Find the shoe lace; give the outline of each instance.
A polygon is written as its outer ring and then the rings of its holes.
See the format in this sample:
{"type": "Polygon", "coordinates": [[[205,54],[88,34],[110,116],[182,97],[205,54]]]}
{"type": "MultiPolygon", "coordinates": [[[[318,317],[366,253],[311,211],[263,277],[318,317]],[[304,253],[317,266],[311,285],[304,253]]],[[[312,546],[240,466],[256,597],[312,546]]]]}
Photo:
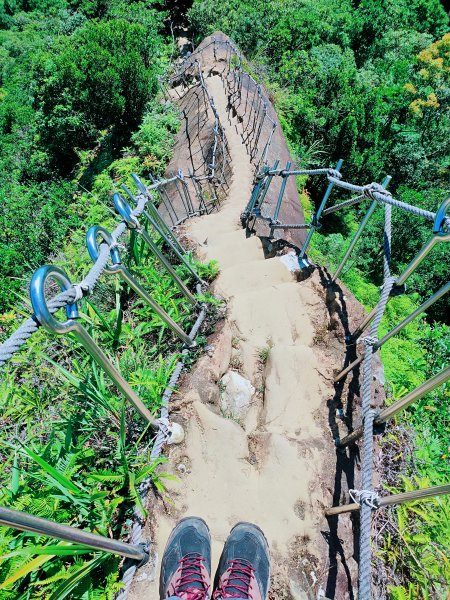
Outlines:
{"type": "Polygon", "coordinates": [[[205,600],[207,591],[209,586],[203,575],[201,566],[205,559],[203,556],[195,553],[191,553],[184,556],[178,561],[181,566],[181,572],[176,584],[177,594],[183,594],[183,600],[205,600]]]}
{"type": "Polygon", "coordinates": [[[229,562],[229,575],[227,579],[219,585],[213,597],[219,599],[245,598],[252,600],[253,598],[250,591],[251,582],[254,570],[250,562],[244,559],[236,559],[229,562]]]}

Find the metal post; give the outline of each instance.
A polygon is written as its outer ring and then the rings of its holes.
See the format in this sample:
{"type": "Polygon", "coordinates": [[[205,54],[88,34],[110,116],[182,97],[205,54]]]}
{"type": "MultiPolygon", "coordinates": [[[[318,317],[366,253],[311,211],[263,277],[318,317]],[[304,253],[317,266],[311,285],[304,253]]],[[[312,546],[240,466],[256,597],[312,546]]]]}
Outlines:
{"type": "Polygon", "coordinates": [[[142,228],[139,222],[133,214],[130,206],[117,192],[114,196],[114,202],[116,209],[130,229],[135,229],[140,236],[144,239],[154,254],[170,275],[182,293],[191,304],[196,305],[197,301],[180,278],[176,273],[171,264],[154,242],[146,230],[142,228]]]}
{"type": "MultiPolygon", "coordinates": [[[[402,398],[398,400],[391,405],[383,409],[374,419],[374,426],[379,426],[412,404],[415,400],[419,399],[446,381],[450,378],[450,367],[447,367],[432,377],[427,381],[402,398]]],[[[349,445],[355,442],[363,436],[363,427],[359,427],[351,433],[343,438],[337,445],[341,448],[349,445]]]]}
{"type": "Polygon", "coordinates": [[[148,245],[152,251],[171,276],[175,283],[177,285],[181,292],[191,304],[195,306],[198,302],[181,279],[177,274],[169,261],[159,249],[153,241],[148,233],[145,229],[138,228],[138,232],[148,245]]]}
{"type": "MultiPolygon", "coordinates": [[[[327,202],[332,190],[334,186],[334,182],[330,182],[327,188],[323,198],[320,206],[316,214],[315,219],[316,223],[318,223],[322,212],[327,202]]],[[[317,227],[312,224],[298,258],[300,262],[300,260],[305,258],[306,252],[311,240],[313,234],[316,228],[317,227]]],[[[335,169],[339,172],[341,168],[344,160],[339,159],[336,165],[335,169]]]]}
{"type": "MultiPolygon", "coordinates": [[[[178,241],[173,234],[158,211],[153,205],[147,188],[136,174],[132,172],[132,177],[138,189],[142,194],[146,195],[149,199],[147,206],[151,212],[154,219],[158,221],[161,227],[165,229],[169,236],[173,237],[175,242],[179,245],[181,251],[184,251],[178,241]],[[153,214],[152,208],[157,214],[153,214]]],[[[174,221],[171,214],[169,209],[166,205],[164,200],[162,200],[161,189],[164,185],[162,184],[157,188],[156,188],[165,207],[173,223],[174,221]]],[[[133,201],[134,197],[125,185],[122,185],[122,188],[133,201]]],[[[155,185],[158,183],[149,172],[149,176],[155,185]]],[[[176,218],[176,212],[175,215],[176,218]]]]}
{"type": "Polygon", "coordinates": [[[262,171],[260,179],[257,182],[253,187],[252,193],[250,199],[244,212],[243,211],[243,216],[250,216],[253,210],[254,205],[259,194],[261,188],[265,179],[269,167],[264,167],[262,171]]]}
{"type": "Polygon", "coordinates": [[[143,299],[148,303],[168,327],[189,347],[193,347],[196,345],[194,340],[192,340],[168,314],[162,309],[145,289],[136,281],[125,267],[121,266],[117,270],[117,271],[128,285],[143,299]]]}
{"type": "Polygon", "coordinates": [[[179,170],[178,173],[178,178],[181,184],[186,201],[189,208],[189,212],[190,216],[193,212],[194,214],[194,209],[191,196],[186,182],[184,178],[184,176],[181,170],[179,170]]]}
{"type": "MultiPolygon", "coordinates": [[[[249,138],[254,135],[255,131],[255,127],[259,114],[262,100],[260,92],[260,87],[258,84],[257,89],[257,96],[258,94],[257,103],[257,108],[254,108],[253,112],[253,120],[252,125],[245,141],[246,146],[248,141],[248,145],[249,155],[251,152],[251,147],[252,143],[249,138]]],[[[252,106],[254,107],[254,100],[252,106]]]]}
{"type": "MultiPolygon", "coordinates": [[[[425,311],[450,290],[450,281],[439,290],[415,310],[407,317],[373,345],[373,352],[377,351],[381,346],[413,320],[418,315],[425,311]]],[[[362,362],[364,357],[360,356],[338,374],[333,381],[337,382],[341,379],[362,362]]]]}
{"type": "Polygon", "coordinates": [[[199,203],[198,207],[198,211],[200,215],[204,214],[208,214],[208,208],[204,199],[203,196],[200,184],[197,178],[189,171],[189,175],[191,178],[197,198],[199,203]]]}
{"type": "Polygon", "coordinates": [[[165,207],[169,215],[173,225],[176,225],[179,220],[179,218],[177,213],[170,198],[167,193],[164,185],[159,188],[160,196],[161,200],[165,207]],[[170,211],[172,211],[173,217],[170,211]]]}
{"type": "MultiPolygon", "coordinates": [[[[248,101],[249,91],[250,77],[248,73],[246,72],[243,74],[247,75],[247,80],[248,78],[246,89],[247,90],[246,99],[244,110],[244,118],[247,112],[248,101]]],[[[242,129],[244,129],[243,120],[242,122],[242,129]]]]}
{"type": "MultiPolygon", "coordinates": [[[[446,213],[450,206],[450,197],[442,203],[437,212],[433,226],[433,235],[422,247],[401,275],[395,280],[394,288],[402,286],[409,277],[417,268],[434,247],[436,243],[443,241],[450,241],[450,231],[447,230],[446,220],[447,218],[446,213]]],[[[377,310],[377,305],[358,327],[352,335],[353,339],[359,337],[368,325],[373,319],[377,310]]]]}
{"type": "Polygon", "coordinates": [[[267,141],[264,147],[260,158],[256,166],[256,173],[258,173],[261,166],[261,164],[266,165],[267,163],[267,156],[269,149],[273,136],[274,133],[276,129],[276,125],[275,122],[272,126],[272,128],[267,141]]]}
{"type": "MultiPolygon", "coordinates": [[[[374,199],[366,214],[360,224],[346,252],[331,281],[333,283],[336,281],[346,263],[346,262],[368,222],[377,205],[377,201],[374,199]]],[[[388,185],[391,180],[391,176],[386,176],[384,180],[381,185],[386,189],[388,185]]]]}
{"type": "Polygon", "coordinates": [[[78,315],[76,304],[70,305],[66,311],[69,317],[65,322],[58,321],[49,311],[45,297],[45,289],[46,281],[50,278],[58,281],[63,290],[71,289],[72,285],[65,272],[55,266],[42,266],[33,275],[30,286],[30,296],[34,312],[39,323],[48,331],[52,333],[62,334],[73,333],[77,340],[82,344],[92,357],[109,376],[116,386],[146,420],[155,427],[158,427],[157,421],[139,397],[116,369],[112,363],[87,332],[75,319],[78,315]]]}
{"type": "Polygon", "coordinates": [[[186,202],[186,198],[182,193],[179,186],[179,181],[177,178],[174,183],[175,185],[176,190],[179,196],[184,209],[185,209],[186,217],[190,217],[190,212],[188,204],[186,202]]]}
{"type": "MultiPolygon", "coordinates": [[[[134,279],[131,273],[122,265],[117,248],[113,248],[111,251],[112,266],[107,267],[105,271],[111,274],[119,274],[130,287],[143,299],[149,304],[167,326],[189,347],[195,346],[195,341],[190,338],[181,328],[138,282],[134,279]]],[[[97,226],[93,226],[87,231],[86,241],[89,254],[95,264],[99,254],[99,249],[97,239],[99,236],[111,247],[113,241],[109,232],[104,228],[97,226]]]]}
{"type": "Polygon", "coordinates": [[[16,529],[59,539],[90,547],[94,549],[115,554],[139,561],[143,566],[148,560],[149,556],[143,545],[134,545],[123,542],[52,521],[42,518],[33,516],[21,511],[3,507],[0,507],[0,524],[4,526],[16,529]]]}
{"type": "MultiPolygon", "coordinates": [[[[172,250],[179,259],[199,282],[203,284],[204,282],[199,276],[194,269],[189,263],[186,259],[184,255],[175,244],[173,241],[173,234],[169,237],[156,220],[146,211],[144,211],[143,214],[146,218],[150,224],[163,239],[164,241],[172,250]]],[[[134,197],[131,193],[126,186],[122,186],[134,203],[136,206],[136,201],[134,197]]],[[[150,208],[150,202],[147,206],[150,208]]]]}
{"type": "Polygon", "coordinates": [[[253,147],[250,155],[252,161],[256,156],[259,140],[263,126],[266,117],[267,111],[267,107],[265,104],[263,115],[261,120],[253,143],[253,147]]]}
{"type": "Polygon", "coordinates": [[[168,236],[177,247],[180,252],[184,254],[186,251],[182,245],[173,231],[169,227],[166,223],[164,219],[154,204],[150,199],[147,204],[147,208],[149,213],[158,224],[161,230],[165,231],[167,238],[168,236]]]}
{"type": "MultiPolygon", "coordinates": [[[[439,240],[434,234],[423,246],[410,263],[403,273],[395,280],[394,288],[403,285],[408,277],[413,273],[439,240]]],[[[372,310],[354,332],[353,332],[351,337],[355,339],[361,335],[374,318],[377,311],[377,305],[372,310]]]]}
{"type": "MultiPolygon", "coordinates": [[[[142,213],[151,224],[172,248],[176,246],[179,252],[184,254],[185,250],[181,245],[173,231],[169,228],[163,218],[158,211],[153,202],[153,200],[148,191],[144,194],[149,198],[146,204],[146,209],[142,213]]],[[[135,197],[125,184],[120,185],[134,205],[137,206],[137,201],[135,197]]],[[[164,186],[166,182],[159,182],[154,179],[155,186],[154,190],[160,195],[160,188],[164,186]]]]}
{"type": "MultiPolygon", "coordinates": [[[[277,223],[278,218],[281,207],[281,205],[285,190],[289,175],[287,173],[291,167],[291,163],[289,160],[286,164],[285,172],[284,170],[280,175],[282,176],[282,183],[280,189],[280,191],[275,209],[272,221],[272,223],[277,223]]],[[[274,230],[271,225],[270,234],[272,238],[274,230]]]]}
{"type": "MultiPolygon", "coordinates": [[[[404,503],[442,495],[450,494],[450,484],[444,484],[444,485],[425,488],[383,497],[381,497],[374,501],[377,508],[381,508],[387,506],[404,503]]],[[[329,508],[325,510],[325,516],[328,517],[334,516],[345,513],[359,510],[361,504],[355,503],[351,503],[351,504],[329,508]]]]}
{"type": "MultiPolygon", "coordinates": [[[[252,212],[256,214],[260,214],[261,208],[271,183],[273,175],[267,174],[267,175],[262,186],[260,194],[255,198],[253,203],[252,212]]],[[[280,161],[276,160],[271,170],[276,170],[280,161]]]]}

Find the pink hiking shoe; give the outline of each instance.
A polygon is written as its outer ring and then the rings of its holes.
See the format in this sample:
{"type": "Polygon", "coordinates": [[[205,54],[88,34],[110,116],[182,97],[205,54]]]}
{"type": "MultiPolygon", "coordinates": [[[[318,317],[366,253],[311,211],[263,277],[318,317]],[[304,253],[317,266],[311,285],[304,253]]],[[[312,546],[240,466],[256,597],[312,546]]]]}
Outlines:
{"type": "Polygon", "coordinates": [[[270,581],[270,561],[268,544],[262,531],[255,525],[248,523],[240,523],[232,529],[224,547],[216,574],[214,584],[213,600],[226,600],[230,599],[251,600],[266,600],[270,581]]]}
{"type": "Polygon", "coordinates": [[[195,517],[188,517],[180,521],[173,530],[168,540],[161,564],[160,587],[160,600],[173,596],[177,596],[182,600],[209,600],[209,594],[211,570],[211,560],[210,537],[209,529],[203,520],[195,517]]]}

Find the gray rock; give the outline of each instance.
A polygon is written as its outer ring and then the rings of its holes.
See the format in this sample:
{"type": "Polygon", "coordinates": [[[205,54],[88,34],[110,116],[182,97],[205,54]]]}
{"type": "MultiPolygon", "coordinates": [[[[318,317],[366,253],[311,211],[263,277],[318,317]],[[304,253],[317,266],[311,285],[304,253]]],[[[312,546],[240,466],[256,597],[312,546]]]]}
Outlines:
{"type": "Polygon", "coordinates": [[[220,402],[220,408],[225,416],[241,422],[244,420],[250,407],[252,397],[256,390],[250,382],[236,371],[228,371],[220,380],[221,395],[220,402]]]}
{"type": "Polygon", "coordinates": [[[295,252],[289,252],[279,258],[280,261],[288,270],[294,274],[297,274],[300,270],[299,261],[298,263],[298,258],[295,252]]]}

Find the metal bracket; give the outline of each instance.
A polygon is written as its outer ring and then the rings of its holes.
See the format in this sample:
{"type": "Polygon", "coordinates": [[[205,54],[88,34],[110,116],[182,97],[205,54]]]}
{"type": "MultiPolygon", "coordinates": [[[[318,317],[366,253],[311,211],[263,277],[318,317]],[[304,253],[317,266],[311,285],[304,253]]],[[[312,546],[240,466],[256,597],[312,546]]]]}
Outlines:
{"type": "Polygon", "coordinates": [[[298,261],[301,270],[303,271],[307,271],[311,273],[315,270],[315,265],[309,261],[309,260],[305,254],[304,256],[300,258],[299,256],[298,261]]]}

